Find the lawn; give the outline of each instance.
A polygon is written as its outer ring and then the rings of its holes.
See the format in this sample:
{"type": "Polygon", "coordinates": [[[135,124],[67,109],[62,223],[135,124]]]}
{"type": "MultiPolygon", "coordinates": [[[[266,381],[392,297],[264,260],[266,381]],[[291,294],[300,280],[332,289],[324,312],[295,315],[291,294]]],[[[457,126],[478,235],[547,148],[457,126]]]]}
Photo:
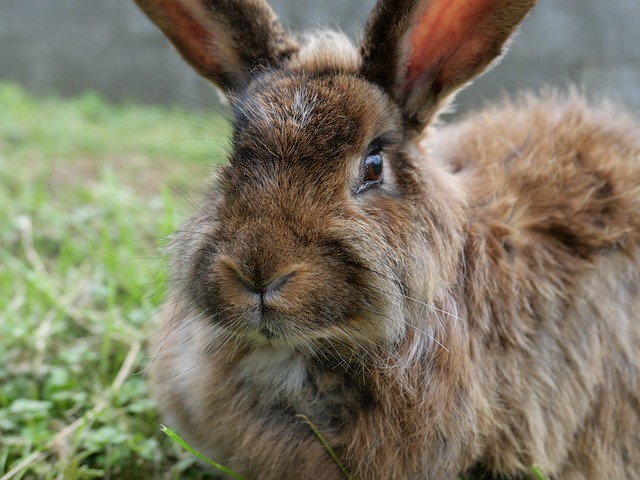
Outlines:
{"type": "Polygon", "coordinates": [[[72,100],[36,99],[14,85],[0,83],[0,309],[0,479],[80,479],[91,478],[136,479],[207,478],[192,456],[164,437],[150,397],[145,371],[150,361],[145,352],[154,327],[159,318],[165,293],[166,261],[163,250],[172,231],[193,211],[206,177],[225,156],[228,134],[227,122],[214,112],[192,112],[177,108],[109,104],[93,93],[72,100]]]}

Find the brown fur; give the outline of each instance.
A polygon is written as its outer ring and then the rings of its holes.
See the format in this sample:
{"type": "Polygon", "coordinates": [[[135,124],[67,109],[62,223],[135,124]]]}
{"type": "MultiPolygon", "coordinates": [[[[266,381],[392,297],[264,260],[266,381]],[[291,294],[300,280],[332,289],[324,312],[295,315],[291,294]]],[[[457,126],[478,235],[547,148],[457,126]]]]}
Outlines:
{"type": "MultiPolygon", "coordinates": [[[[485,14],[479,27],[464,13],[454,40],[464,47],[485,43],[488,30],[494,50],[482,48],[472,60],[463,55],[429,63],[416,52],[416,27],[434,21],[424,12],[468,4],[424,0],[397,4],[391,0],[379,3],[369,21],[360,55],[340,34],[320,33],[303,38],[292,53],[266,63],[262,69],[236,69],[237,79],[219,83],[231,99],[236,120],[229,166],[222,168],[198,212],[177,232],[172,248],[173,296],[169,303],[171,316],[157,336],[152,367],[154,393],[167,422],[203,453],[250,478],[341,478],[341,473],[299,413],[308,417],[319,429],[356,479],[375,479],[524,477],[535,462],[554,479],[640,478],[640,140],[637,123],[612,107],[590,108],[577,94],[528,96],[481,111],[454,125],[422,128],[454,90],[489,64],[533,2],[509,2],[510,11],[486,0],[477,2],[485,14]],[[384,164],[383,182],[365,185],[365,160],[379,151],[384,164]],[[387,14],[394,31],[385,39],[381,25],[387,14]],[[412,75],[422,80],[405,89],[412,75]]],[[[228,33],[241,34],[224,13],[225,1],[180,1],[194,11],[206,4],[212,16],[201,23],[222,23],[228,33]]],[[[183,16],[154,7],[146,9],[165,31],[177,28],[183,16]]],[[[445,43],[429,47],[444,52],[450,45],[445,43]]]]}

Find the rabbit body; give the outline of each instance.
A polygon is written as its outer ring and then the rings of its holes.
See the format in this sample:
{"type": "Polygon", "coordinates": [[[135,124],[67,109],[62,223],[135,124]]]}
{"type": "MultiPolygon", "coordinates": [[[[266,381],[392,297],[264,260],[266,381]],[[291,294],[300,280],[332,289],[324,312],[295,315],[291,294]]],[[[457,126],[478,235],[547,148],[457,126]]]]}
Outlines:
{"type": "MultiPolygon", "coordinates": [[[[448,97],[491,62],[533,3],[478,0],[471,2],[380,1],[371,16],[359,51],[338,34],[320,32],[295,45],[285,40],[263,1],[178,1],[170,9],[164,1],[137,1],[183,53],[210,62],[199,66],[230,96],[235,118],[230,164],[221,169],[197,213],[178,231],[171,246],[173,289],[168,318],[155,340],[152,385],[165,421],[202,453],[249,478],[340,478],[344,476],[305,419],[320,431],[354,479],[524,478],[534,462],[556,479],[640,478],[640,138],[635,121],[609,105],[591,109],[578,94],[530,96],[486,108],[451,126],[433,122],[448,97]],[[256,31],[274,27],[278,54],[248,69],[218,70],[222,58],[191,49],[229,35],[230,19],[256,31]],[[454,5],[457,16],[487,23],[483,29],[451,29],[429,11],[454,5]],[[195,42],[189,22],[222,28],[206,42],[195,42]],[[418,49],[424,31],[441,29],[447,42],[418,49]],[[240,4],[256,15],[245,25],[225,8],[240,4]],[[458,31],[474,31],[461,47],[458,31]]],[[[241,47],[243,52],[262,49],[259,43],[241,47]]]]}
{"type": "MultiPolygon", "coordinates": [[[[417,327],[427,329],[430,322],[440,326],[439,346],[417,330],[408,330],[402,341],[390,349],[344,360],[310,357],[265,346],[243,350],[232,344],[208,352],[208,336],[201,326],[184,319],[161,332],[163,353],[154,360],[155,393],[170,424],[187,434],[203,452],[253,478],[342,478],[339,471],[313,433],[295,414],[304,414],[316,424],[356,478],[452,478],[479,463],[489,472],[520,475],[534,462],[559,479],[640,478],[639,359],[640,272],[638,266],[640,231],[640,151],[632,122],[614,111],[592,112],[578,97],[564,100],[551,96],[487,109],[454,126],[432,131],[423,141],[425,171],[435,167],[464,197],[458,198],[464,221],[455,227],[459,230],[455,279],[448,297],[439,302],[459,317],[426,310],[417,327]]],[[[176,239],[177,249],[194,226],[187,224],[176,239]]]]}

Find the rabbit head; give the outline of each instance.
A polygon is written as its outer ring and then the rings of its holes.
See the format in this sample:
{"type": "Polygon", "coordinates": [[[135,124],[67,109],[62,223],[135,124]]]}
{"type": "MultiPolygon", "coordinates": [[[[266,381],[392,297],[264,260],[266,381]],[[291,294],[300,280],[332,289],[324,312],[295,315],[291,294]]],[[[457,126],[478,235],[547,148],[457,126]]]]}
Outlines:
{"type": "MultiPolygon", "coordinates": [[[[178,287],[208,322],[239,341],[294,349],[330,343],[334,349],[398,342],[412,323],[451,306],[441,304],[460,257],[463,197],[443,172],[423,158],[416,140],[451,95],[485,69],[498,57],[512,32],[532,7],[535,1],[379,1],[370,17],[359,50],[341,34],[318,32],[294,40],[284,30],[267,4],[259,0],[208,1],[202,0],[136,0],[193,67],[220,88],[230,100],[234,116],[233,142],[228,164],[220,170],[204,206],[177,235],[174,248],[174,274],[178,287]]],[[[426,325],[428,337],[437,341],[436,325],[426,325]]]]}

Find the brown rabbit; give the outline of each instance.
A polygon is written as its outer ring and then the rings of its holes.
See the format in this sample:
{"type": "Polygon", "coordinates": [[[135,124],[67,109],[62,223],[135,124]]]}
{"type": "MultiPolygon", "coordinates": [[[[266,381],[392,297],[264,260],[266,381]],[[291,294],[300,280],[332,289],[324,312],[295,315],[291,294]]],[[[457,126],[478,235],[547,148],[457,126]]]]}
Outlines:
{"type": "Polygon", "coordinates": [[[197,70],[220,87],[230,100],[235,118],[232,150],[199,210],[176,235],[172,245],[173,314],[158,334],[152,368],[154,392],[167,423],[205,454],[252,479],[332,479],[344,476],[308,425],[297,414],[314,423],[355,479],[524,478],[534,462],[556,479],[640,479],[640,135],[638,125],[613,107],[588,108],[577,94],[530,96],[482,111],[453,126],[427,128],[455,92],[492,64],[536,0],[380,0],[368,20],[359,50],[340,34],[322,31],[295,39],[288,35],[263,0],[135,0],[197,70]]]}

